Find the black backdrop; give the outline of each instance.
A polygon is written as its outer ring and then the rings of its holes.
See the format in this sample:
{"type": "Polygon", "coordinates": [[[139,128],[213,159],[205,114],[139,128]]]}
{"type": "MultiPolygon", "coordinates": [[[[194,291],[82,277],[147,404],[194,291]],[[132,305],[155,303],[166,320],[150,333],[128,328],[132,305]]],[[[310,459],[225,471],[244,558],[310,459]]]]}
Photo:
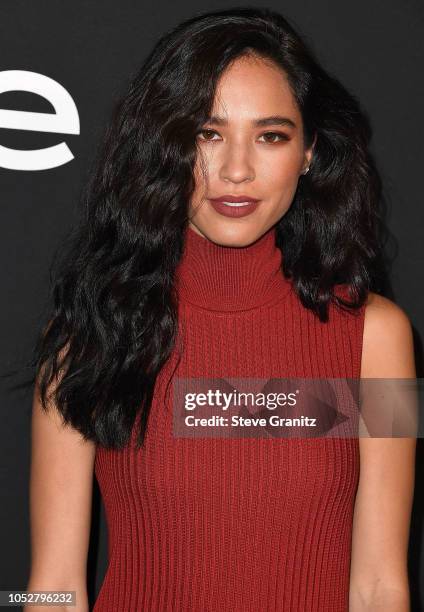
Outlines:
{"type": "MultiPolygon", "coordinates": [[[[113,104],[160,33],[184,18],[211,8],[228,8],[232,3],[182,0],[178,3],[93,0],[89,2],[1,0],[0,9],[0,191],[2,286],[0,364],[2,372],[23,365],[30,355],[36,331],[48,311],[47,297],[50,261],[76,217],[77,201],[98,141],[108,119],[113,104]],[[41,123],[36,115],[14,116],[6,110],[33,113],[57,113],[60,124],[41,123]],[[28,160],[19,150],[41,150],[28,160]],[[51,154],[44,149],[59,145],[51,154]]],[[[326,67],[360,98],[371,119],[374,131],[373,148],[384,182],[388,210],[387,219],[397,254],[387,295],[405,309],[414,327],[418,376],[423,377],[421,340],[424,329],[422,145],[424,133],[421,113],[424,108],[422,66],[423,61],[424,3],[420,0],[344,0],[288,0],[264,3],[286,15],[301,31],[326,67]]],[[[20,386],[29,372],[22,371],[1,383],[1,535],[0,590],[25,589],[28,576],[29,552],[28,478],[29,474],[31,391],[20,386]]],[[[418,441],[417,482],[412,521],[409,557],[413,610],[423,610],[424,588],[422,493],[417,484],[422,480],[423,440],[418,441]]],[[[93,600],[100,586],[106,566],[107,530],[96,484],[93,511],[93,525],[89,559],[90,594],[93,600]]]]}

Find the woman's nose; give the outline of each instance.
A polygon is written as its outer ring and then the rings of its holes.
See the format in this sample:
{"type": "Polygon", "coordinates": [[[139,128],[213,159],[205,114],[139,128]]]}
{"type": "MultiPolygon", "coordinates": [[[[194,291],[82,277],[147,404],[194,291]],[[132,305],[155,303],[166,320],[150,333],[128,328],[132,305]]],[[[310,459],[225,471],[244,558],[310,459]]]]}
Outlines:
{"type": "Polygon", "coordinates": [[[255,177],[255,172],[249,147],[239,143],[235,144],[225,146],[225,152],[223,152],[223,157],[220,169],[220,177],[222,180],[229,181],[236,183],[253,180],[255,177]]]}

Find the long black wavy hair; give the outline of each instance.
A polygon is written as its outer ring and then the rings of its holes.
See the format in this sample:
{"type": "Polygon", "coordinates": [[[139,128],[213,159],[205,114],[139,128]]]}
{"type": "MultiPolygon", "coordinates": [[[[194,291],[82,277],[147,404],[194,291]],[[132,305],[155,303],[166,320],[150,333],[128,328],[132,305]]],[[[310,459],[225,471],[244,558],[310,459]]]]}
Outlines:
{"type": "Polygon", "coordinates": [[[250,53],[273,61],[284,70],[303,119],[305,146],[310,146],[316,133],[317,138],[309,173],[301,177],[291,207],[276,226],[277,247],[284,248],[284,274],[293,279],[293,285],[303,305],[326,323],[330,300],[345,309],[357,309],[364,304],[369,291],[378,291],[383,272],[381,253],[381,180],[369,149],[371,134],[369,122],[357,99],[319,65],[313,53],[288,21],[278,13],[269,9],[238,8],[199,14],[185,21],[161,37],[115,107],[82,197],[83,213],[72,233],[68,248],[63,248],[52,288],[53,312],[37,339],[33,359],[44,409],[51,392],[64,421],[73,425],[84,437],[108,448],[122,448],[128,441],[137,416],[141,417],[137,438],[138,447],[143,446],[156,377],[177,344],[177,299],[173,286],[174,272],[182,255],[190,199],[194,189],[194,166],[196,158],[196,135],[210,115],[218,78],[234,59],[250,53]],[[336,285],[348,286],[348,301],[335,290],[336,285]]]}

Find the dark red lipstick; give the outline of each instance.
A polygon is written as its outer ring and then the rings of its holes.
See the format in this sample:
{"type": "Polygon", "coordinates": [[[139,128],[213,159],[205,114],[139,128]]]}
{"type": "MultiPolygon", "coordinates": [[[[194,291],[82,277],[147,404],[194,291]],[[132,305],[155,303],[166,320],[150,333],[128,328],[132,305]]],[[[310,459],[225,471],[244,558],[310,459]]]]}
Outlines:
{"type": "Polygon", "coordinates": [[[219,197],[220,198],[210,198],[209,200],[214,208],[218,213],[228,217],[238,218],[246,216],[254,212],[260,203],[260,200],[246,195],[240,195],[236,196],[227,194],[219,197]]]}

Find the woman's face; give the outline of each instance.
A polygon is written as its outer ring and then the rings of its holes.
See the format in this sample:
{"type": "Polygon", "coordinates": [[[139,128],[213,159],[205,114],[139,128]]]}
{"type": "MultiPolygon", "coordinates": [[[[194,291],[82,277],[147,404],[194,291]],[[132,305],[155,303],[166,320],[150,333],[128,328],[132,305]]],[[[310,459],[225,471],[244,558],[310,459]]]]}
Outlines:
{"type": "Polygon", "coordinates": [[[247,246],[259,238],[285,214],[291,205],[301,173],[310,164],[312,149],[304,148],[302,120],[285,75],[275,64],[251,57],[238,58],[224,73],[219,80],[211,116],[197,136],[198,153],[195,168],[195,189],[190,204],[190,225],[193,230],[216,243],[228,246],[247,246]],[[215,206],[211,199],[221,198],[224,202],[230,196],[241,196],[245,203],[250,197],[260,201],[254,206],[231,206],[218,202],[215,206]],[[200,157],[204,162],[207,176],[203,176],[200,157]]]}

